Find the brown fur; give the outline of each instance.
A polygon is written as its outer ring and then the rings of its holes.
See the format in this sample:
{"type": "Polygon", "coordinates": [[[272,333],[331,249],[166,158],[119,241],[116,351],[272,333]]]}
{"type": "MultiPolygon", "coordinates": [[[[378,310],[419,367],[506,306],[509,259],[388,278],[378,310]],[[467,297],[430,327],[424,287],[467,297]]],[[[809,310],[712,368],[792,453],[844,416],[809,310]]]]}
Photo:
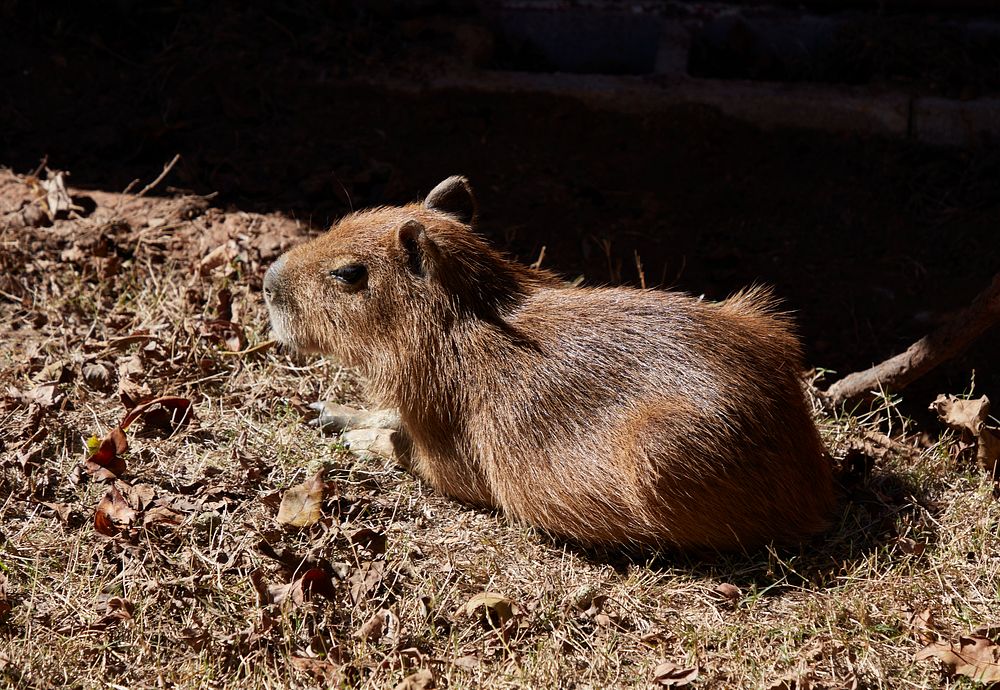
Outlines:
{"type": "Polygon", "coordinates": [[[372,401],[399,409],[402,426],[412,442],[411,469],[442,493],[472,504],[498,507],[514,518],[585,544],[626,544],[725,549],[797,540],[826,528],[834,506],[831,473],[799,384],[800,346],[787,317],[776,313],[769,292],[755,288],[718,304],[659,290],[569,287],[550,274],[507,260],[460,221],[474,218],[474,202],[464,178],[449,178],[421,204],[359,212],[344,218],[325,235],[288,252],[270,271],[265,284],[274,330],[280,340],[302,351],[329,354],[361,370],[372,401]],[[352,263],[368,267],[364,283],[348,287],[328,272],[352,263]]]}

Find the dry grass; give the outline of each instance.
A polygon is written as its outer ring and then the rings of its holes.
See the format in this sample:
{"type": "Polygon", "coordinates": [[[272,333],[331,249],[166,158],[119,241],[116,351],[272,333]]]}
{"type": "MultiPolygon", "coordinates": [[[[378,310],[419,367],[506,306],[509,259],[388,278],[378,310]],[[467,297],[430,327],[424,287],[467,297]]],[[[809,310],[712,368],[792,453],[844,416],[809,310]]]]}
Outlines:
{"type": "Polygon", "coordinates": [[[694,688],[880,688],[967,687],[945,678],[933,663],[911,661],[929,635],[950,639],[994,621],[1000,606],[1000,512],[992,482],[956,458],[950,436],[918,443],[916,431],[902,429],[891,402],[864,418],[823,419],[824,433],[835,457],[849,457],[842,522],[832,534],[800,550],[705,557],[582,552],[488,513],[466,508],[436,495],[392,464],[354,457],[302,423],[305,402],[323,398],[359,403],[352,375],[326,362],[295,362],[272,350],[233,355],[268,338],[259,291],[263,266],[304,230],[286,218],[214,211],[192,199],[136,199],[96,193],[97,211],[83,219],[57,221],[52,228],[21,227],[15,211],[30,192],[21,179],[0,175],[0,388],[3,392],[0,431],[0,586],[12,607],[0,620],[0,679],[13,687],[392,687],[420,668],[430,669],[439,687],[648,687],[660,661],[699,670],[694,688]],[[182,516],[179,524],[136,525],[111,538],[96,532],[92,514],[108,487],[78,471],[88,436],[102,435],[123,418],[120,392],[183,395],[193,400],[194,420],[170,434],[138,425],[130,430],[125,483],[147,485],[182,516]],[[323,467],[337,487],[320,524],[295,534],[274,522],[279,492],[323,467]],[[300,604],[262,605],[253,580],[272,586],[292,581],[302,560],[336,575],[331,591],[300,604]],[[517,609],[502,631],[461,610],[470,597],[486,590],[507,596],[517,609]],[[380,609],[391,610],[387,630],[364,641],[354,634],[380,609]],[[933,630],[922,629],[911,616],[930,609],[933,630]],[[219,264],[198,262],[231,241],[219,264]],[[237,332],[211,322],[219,317],[237,324],[237,332]],[[891,430],[898,443],[887,443],[877,432],[891,430]],[[94,364],[107,368],[106,380],[94,374],[94,364]]]}

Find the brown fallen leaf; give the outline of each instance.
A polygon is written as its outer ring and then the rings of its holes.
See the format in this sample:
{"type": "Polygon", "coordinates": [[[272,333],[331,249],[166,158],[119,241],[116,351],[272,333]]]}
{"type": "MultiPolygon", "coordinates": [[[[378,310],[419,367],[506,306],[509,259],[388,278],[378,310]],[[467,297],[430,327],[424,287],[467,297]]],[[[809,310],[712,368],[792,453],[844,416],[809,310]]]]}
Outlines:
{"type": "Polygon", "coordinates": [[[742,595],[742,592],[740,588],[730,583],[721,583],[712,590],[711,595],[716,598],[732,603],[738,602],[742,595]]]}
{"type": "Polygon", "coordinates": [[[84,381],[93,388],[100,390],[104,390],[109,386],[111,373],[109,367],[105,364],[99,363],[87,363],[83,365],[82,370],[84,381]]]}
{"type": "Polygon", "coordinates": [[[96,531],[106,536],[115,537],[121,530],[129,528],[138,516],[138,512],[131,507],[116,486],[112,486],[99,503],[95,511],[94,522],[96,531]]]}
{"type": "Polygon", "coordinates": [[[198,266],[200,273],[205,274],[218,267],[229,263],[236,257],[239,252],[239,248],[234,239],[229,241],[214,248],[200,259],[198,266]]]}
{"type": "Polygon", "coordinates": [[[920,611],[914,612],[907,617],[907,622],[920,641],[926,645],[935,642],[938,638],[938,627],[932,611],[929,607],[920,611]]]}
{"type": "Polygon", "coordinates": [[[395,690],[429,690],[436,687],[436,682],[432,672],[428,669],[423,669],[408,676],[395,686],[395,690]]]}
{"type": "Polygon", "coordinates": [[[603,594],[599,594],[589,588],[580,595],[576,597],[572,604],[574,608],[581,612],[584,617],[592,619],[599,615],[603,615],[604,608],[608,600],[608,596],[603,594]]]}
{"type": "Polygon", "coordinates": [[[897,538],[896,543],[902,552],[910,555],[919,556],[923,554],[926,548],[926,545],[911,538],[901,536],[897,538]]]}
{"type": "Polygon", "coordinates": [[[119,486],[129,504],[138,511],[142,511],[148,508],[155,498],[155,489],[152,485],[143,483],[132,485],[121,482],[119,486]]]}
{"type": "Polygon", "coordinates": [[[953,429],[976,436],[988,417],[990,407],[990,403],[986,395],[977,400],[961,399],[954,395],[938,395],[928,409],[937,413],[941,421],[953,429]]]}
{"type": "Polygon", "coordinates": [[[133,408],[141,399],[146,398],[152,394],[150,387],[145,382],[147,376],[144,363],[139,353],[129,357],[120,359],[117,368],[118,382],[117,391],[123,402],[127,408],[133,408]]]}
{"type": "Polygon", "coordinates": [[[282,498],[277,517],[277,523],[297,527],[306,527],[315,524],[322,516],[322,504],[325,492],[324,470],[320,469],[314,476],[302,483],[286,490],[282,498]]]}
{"type": "Polygon", "coordinates": [[[162,524],[167,525],[180,525],[184,520],[184,515],[165,506],[155,506],[143,514],[143,527],[162,524]]]}
{"type": "Polygon", "coordinates": [[[349,580],[350,586],[350,596],[354,605],[358,605],[365,600],[382,585],[385,577],[385,563],[381,561],[363,563],[351,573],[349,580]]]}
{"type": "Polygon", "coordinates": [[[387,539],[385,534],[368,527],[364,527],[351,532],[348,536],[350,543],[363,548],[367,549],[376,555],[384,554],[387,546],[387,539]]]}
{"type": "Polygon", "coordinates": [[[653,647],[656,647],[673,639],[674,637],[669,631],[659,628],[655,628],[641,635],[640,640],[643,644],[653,647]]]}
{"type": "Polygon", "coordinates": [[[268,585],[264,582],[262,573],[258,570],[250,574],[251,581],[258,595],[259,603],[262,607],[271,604],[281,605],[287,601],[296,606],[300,606],[311,600],[314,594],[321,595],[329,599],[333,599],[334,595],[333,579],[329,573],[320,568],[311,568],[290,583],[277,585],[268,585]]]}
{"type": "Polygon", "coordinates": [[[378,641],[384,636],[390,638],[394,638],[398,625],[398,619],[388,608],[382,608],[373,614],[352,636],[357,639],[373,643],[378,641]]]}
{"type": "Polygon", "coordinates": [[[406,647],[408,648],[397,649],[394,654],[390,654],[383,659],[379,666],[382,669],[416,669],[425,666],[426,656],[416,647],[406,647]]]}
{"type": "Polygon", "coordinates": [[[699,677],[699,672],[697,667],[682,667],[670,661],[663,661],[655,667],[653,674],[652,683],[665,687],[683,687],[689,685],[699,677]]]}
{"type": "Polygon", "coordinates": [[[175,426],[179,426],[187,421],[190,417],[191,399],[175,396],[160,396],[138,404],[127,413],[120,426],[123,430],[127,430],[132,423],[138,419],[147,415],[150,411],[160,407],[169,412],[175,426]]]}
{"type": "Polygon", "coordinates": [[[132,620],[135,608],[133,603],[121,597],[112,597],[107,600],[105,609],[106,613],[94,622],[88,625],[70,625],[57,629],[57,633],[65,635],[73,635],[85,633],[103,632],[124,621],[132,620]]]}
{"type": "Polygon", "coordinates": [[[1000,431],[995,430],[984,426],[980,431],[977,447],[976,458],[977,463],[980,468],[992,474],[994,478],[1000,479],[1000,431]]]}
{"type": "Polygon", "coordinates": [[[51,407],[61,402],[64,396],[59,390],[59,380],[43,383],[20,395],[23,401],[29,404],[36,404],[44,408],[51,407]]]}
{"type": "Polygon", "coordinates": [[[957,643],[942,641],[931,643],[915,654],[914,661],[936,658],[942,663],[950,674],[964,676],[982,683],[991,683],[1000,682],[1000,645],[990,638],[976,634],[960,637],[957,643]]]}
{"type": "Polygon", "coordinates": [[[511,600],[500,594],[489,592],[483,592],[472,597],[462,608],[462,612],[467,616],[478,617],[481,623],[487,628],[504,629],[514,619],[518,612],[517,607],[511,600]]]}
{"type": "Polygon", "coordinates": [[[39,503],[52,511],[62,524],[69,524],[70,522],[73,511],[72,505],[66,503],[56,502],[43,502],[45,501],[39,503]]]}
{"type": "Polygon", "coordinates": [[[8,585],[6,575],[0,571],[0,624],[5,623],[9,616],[12,610],[12,603],[9,598],[7,591],[8,585]]]}
{"type": "Polygon", "coordinates": [[[178,404],[174,401],[169,401],[167,405],[161,403],[154,407],[148,408],[142,413],[141,418],[146,432],[154,431],[165,436],[170,436],[191,420],[190,407],[190,401],[184,400],[183,404],[178,404]]]}
{"type": "Polygon", "coordinates": [[[468,670],[474,670],[480,667],[482,662],[477,652],[472,652],[450,660],[454,666],[468,670]]]}
{"type": "Polygon", "coordinates": [[[979,467],[991,473],[995,477],[1000,478],[1000,431],[987,426],[990,408],[990,400],[985,396],[975,400],[963,399],[950,395],[939,395],[930,406],[931,410],[936,412],[942,422],[961,433],[962,441],[967,444],[975,443],[975,458],[979,467]]]}
{"type": "Polygon", "coordinates": [[[212,319],[204,322],[201,335],[205,339],[216,344],[228,352],[241,352],[247,343],[245,332],[241,324],[219,319],[212,319]]]}
{"type": "Polygon", "coordinates": [[[87,441],[88,456],[82,466],[84,471],[96,479],[102,481],[112,480],[124,474],[126,467],[125,460],[119,456],[129,449],[125,432],[133,422],[157,406],[172,411],[173,416],[182,421],[188,419],[191,400],[174,396],[163,396],[140,404],[129,411],[118,426],[111,429],[102,440],[93,435],[87,441]]]}
{"type": "Polygon", "coordinates": [[[340,665],[326,659],[304,657],[300,656],[290,656],[288,662],[295,669],[308,675],[314,680],[325,687],[339,687],[343,669],[340,665]]]}
{"type": "Polygon", "coordinates": [[[340,562],[331,562],[326,559],[312,555],[303,556],[284,545],[272,546],[265,538],[257,542],[257,549],[262,555],[279,563],[287,576],[292,577],[295,573],[304,571],[313,568],[320,568],[329,572],[335,577],[340,580],[344,579],[350,571],[351,567],[348,563],[340,562]]]}

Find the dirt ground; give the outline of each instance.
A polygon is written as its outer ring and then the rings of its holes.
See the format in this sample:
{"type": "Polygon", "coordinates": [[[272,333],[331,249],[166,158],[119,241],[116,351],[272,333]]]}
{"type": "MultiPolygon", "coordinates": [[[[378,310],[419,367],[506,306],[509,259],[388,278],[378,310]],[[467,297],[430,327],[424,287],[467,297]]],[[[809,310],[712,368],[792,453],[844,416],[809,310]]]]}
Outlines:
{"type": "Polygon", "coordinates": [[[771,283],[799,321],[810,366],[847,373],[904,348],[984,287],[999,267],[1000,149],[934,150],[862,137],[758,130],[693,106],[644,116],[592,111],[576,102],[552,97],[423,92],[406,96],[356,84],[363,77],[468,68],[482,34],[447,32],[421,16],[395,22],[336,3],[277,4],[265,9],[221,2],[196,13],[185,3],[121,3],[103,15],[10,2],[0,9],[0,349],[0,679],[16,687],[391,687],[424,668],[440,687],[640,687],[659,686],[805,688],[968,687],[912,656],[926,644],[992,628],[1000,602],[995,485],[969,458],[968,442],[946,431],[926,409],[938,393],[1000,396],[997,332],[876,410],[821,418],[824,436],[842,470],[845,512],[835,534],[796,553],[760,553],[703,561],[588,553],[443,499],[388,462],[356,457],[302,424],[308,402],[324,397],[359,404],[356,380],[330,362],[293,360],[272,350],[259,290],[264,269],[282,251],[353,208],[417,199],[449,173],[469,175],[481,201],[482,232],[512,253],[586,282],[660,285],[718,299],[751,282],[771,283]],[[116,479],[87,472],[85,441],[115,428],[130,405],[153,394],[190,400],[191,422],[178,425],[167,409],[129,429],[126,466],[116,479]],[[280,528],[274,520],[281,494],[323,466],[328,482],[321,523],[299,532],[280,528]],[[77,210],[42,223],[38,181],[29,178],[46,156],[49,169],[64,170],[77,210]],[[122,495],[113,529],[94,522],[112,486],[122,495]],[[485,618],[465,605],[483,591],[504,595],[485,618]],[[176,154],[182,157],[161,183],[138,196],[176,154]]]}

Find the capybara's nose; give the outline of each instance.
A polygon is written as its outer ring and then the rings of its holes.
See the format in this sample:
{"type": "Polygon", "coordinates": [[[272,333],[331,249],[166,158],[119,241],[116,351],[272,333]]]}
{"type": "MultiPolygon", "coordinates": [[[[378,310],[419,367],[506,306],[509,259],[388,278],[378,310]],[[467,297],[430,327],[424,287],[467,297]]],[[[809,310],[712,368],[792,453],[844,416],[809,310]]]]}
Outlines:
{"type": "Polygon", "coordinates": [[[271,302],[274,298],[279,281],[281,269],[284,264],[286,259],[285,255],[281,255],[271,266],[266,273],[263,282],[263,290],[266,301],[271,302]]]}

